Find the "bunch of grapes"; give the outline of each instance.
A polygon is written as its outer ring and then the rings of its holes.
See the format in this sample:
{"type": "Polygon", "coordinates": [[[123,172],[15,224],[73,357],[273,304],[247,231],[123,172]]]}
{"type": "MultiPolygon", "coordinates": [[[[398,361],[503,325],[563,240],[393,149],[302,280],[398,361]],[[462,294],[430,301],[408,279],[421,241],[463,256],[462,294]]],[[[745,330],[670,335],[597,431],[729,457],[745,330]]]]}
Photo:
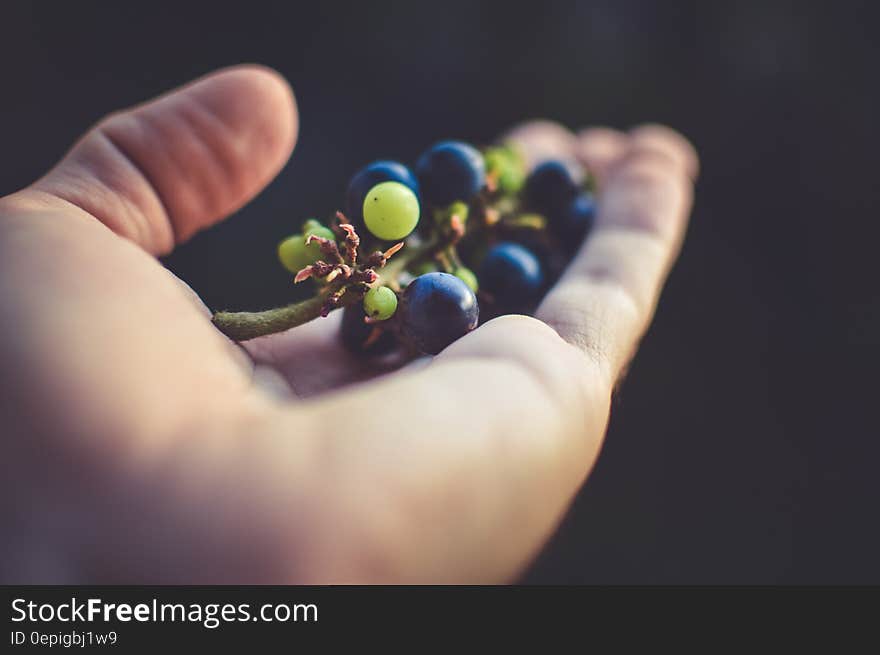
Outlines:
{"type": "Polygon", "coordinates": [[[593,224],[595,207],[590,176],[578,165],[569,161],[547,160],[529,170],[516,144],[505,143],[480,150],[462,141],[441,141],[423,153],[412,170],[399,162],[380,160],[359,169],[348,185],[344,209],[325,225],[314,219],[305,220],[301,231],[278,244],[278,258],[297,283],[314,280],[314,297],[286,307],[254,313],[218,312],[213,322],[231,338],[241,341],[286,329],[342,309],[341,341],[351,351],[369,356],[380,356],[402,348],[435,355],[477,326],[479,320],[507,313],[529,313],[558,276],[593,224]]]}

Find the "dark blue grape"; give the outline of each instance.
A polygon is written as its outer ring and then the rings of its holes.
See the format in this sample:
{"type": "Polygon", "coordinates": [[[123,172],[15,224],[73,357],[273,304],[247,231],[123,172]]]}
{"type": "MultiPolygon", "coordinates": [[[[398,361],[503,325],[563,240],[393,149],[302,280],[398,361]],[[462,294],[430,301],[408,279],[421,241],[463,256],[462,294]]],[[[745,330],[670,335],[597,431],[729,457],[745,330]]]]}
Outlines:
{"type": "Polygon", "coordinates": [[[376,356],[388,353],[396,347],[397,341],[391,332],[384,330],[376,341],[367,346],[365,344],[376,327],[368,324],[364,321],[366,315],[361,304],[347,306],[344,310],[340,330],[340,336],[343,346],[352,353],[376,356]]]}
{"type": "Polygon", "coordinates": [[[561,212],[572,200],[578,193],[584,180],[584,170],[573,163],[555,160],[551,160],[541,164],[534,169],[527,179],[525,185],[525,200],[528,207],[532,210],[551,218],[561,212]]]}
{"type": "Polygon", "coordinates": [[[544,284],[544,274],[541,263],[534,253],[522,245],[512,242],[501,242],[491,248],[481,263],[479,277],[481,290],[490,296],[497,310],[503,312],[522,312],[530,308],[538,299],[544,284]]]}
{"type": "Polygon", "coordinates": [[[566,244],[576,248],[591,229],[595,219],[596,208],[594,196],[588,192],[581,192],[573,198],[559,214],[550,218],[550,222],[560,236],[566,240],[566,244]]]}
{"type": "Polygon", "coordinates": [[[388,160],[380,160],[371,163],[358,171],[351,179],[346,194],[346,216],[355,226],[360,228],[364,225],[363,218],[363,207],[364,199],[372,188],[381,183],[391,181],[400,183],[412,190],[418,198],[419,192],[419,183],[409,168],[399,162],[388,160]]]}
{"type": "Polygon", "coordinates": [[[420,351],[430,354],[437,354],[457,339],[474,329],[478,323],[479,309],[476,297],[469,287],[459,278],[445,272],[432,272],[417,277],[408,285],[403,294],[397,311],[403,333],[420,351]]]}
{"type": "Polygon", "coordinates": [[[468,144],[456,141],[444,141],[433,146],[420,157],[416,165],[416,171],[424,198],[430,203],[436,206],[444,207],[456,201],[468,201],[480,191],[485,183],[485,163],[480,152],[468,144]]]}

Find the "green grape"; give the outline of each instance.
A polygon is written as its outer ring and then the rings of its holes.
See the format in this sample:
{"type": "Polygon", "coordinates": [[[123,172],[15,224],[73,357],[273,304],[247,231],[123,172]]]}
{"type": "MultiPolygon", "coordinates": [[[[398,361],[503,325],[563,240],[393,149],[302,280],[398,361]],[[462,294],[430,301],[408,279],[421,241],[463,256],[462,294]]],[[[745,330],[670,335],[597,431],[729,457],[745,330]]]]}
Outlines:
{"type": "Polygon", "coordinates": [[[315,262],[311,257],[311,246],[305,246],[305,237],[301,234],[297,234],[289,237],[280,242],[277,249],[278,257],[282,265],[289,271],[293,273],[297,273],[303,268],[315,262]]]}
{"type": "Polygon", "coordinates": [[[318,221],[314,219],[309,219],[303,223],[303,233],[306,237],[311,235],[324,238],[332,241],[336,241],[336,236],[331,229],[323,225],[318,221]]]}
{"type": "Polygon", "coordinates": [[[464,223],[467,221],[469,213],[469,206],[463,202],[460,201],[453,203],[449,206],[448,210],[450,217],[454,215],[458,216],[460,220],[464,223]]]}
{"type": "Polygon", "coordinates": [[[420,214],[419,200],[411,189],[398,182],[388,181],[374,186],[367,194],[364,200],[363,209],[364,221],[368,230],[375,236],[380,239],[389,241],[402,239],[411,233],[418,223],[420,214]]]}
{"type": "Polygon", "coordinates": [[[307,245],[305,242],[307,237],[312,235],[328,239],[335,240],[335,235],[331,230],[313,219],[309,219],[303,225],[305,233],[291,236],[281,242],[278,247],[278,257],[284,267],[291,272],[295,273],[323,258],[323,253],[320,248],[320,244],[313,242],[307,245]]]}
{"type": "Polygon", "coordinates": [[[473,271],[466,267],[462,266],[457,268],[453,271],[453,274],[460,279],[475,293],[478,291],[478,281],[477,277],[473,271]]]}
{"type": "Polygon", "coordinates": [[[488,148],[484,155],[488,173],[495,174],[499,189],[503,192],[509,194],[517,193],[522,187],[526,177],[526,172],[522,161],[517,152],[508,146],[488,148]]]}
{"type": "Polygon", "coordinates": [[[466,223],[469,215],[469,207],[465,202],[457,201],[444,208],[439,208],[434,210],[434,220],[438,225],[447,224],[453,215],[458,216],[462,223],[466,223]]]}
{"type": "Polygon", "coordinates": [[[484,153],[484,159],[488,173],[499,174],[508,164],[508,156],[506,152],[503,148],[493,147],[487,149],[484,153]]]}
{"type": "Polygon", "coordinates": [[[370,288],[363,298],[363,305],[365,313],[372,318],[379,320],[386,320],[394,314],[397,308],[398,302],[397,296],[390,288],[383,286],[379,286],[370,288]]]}

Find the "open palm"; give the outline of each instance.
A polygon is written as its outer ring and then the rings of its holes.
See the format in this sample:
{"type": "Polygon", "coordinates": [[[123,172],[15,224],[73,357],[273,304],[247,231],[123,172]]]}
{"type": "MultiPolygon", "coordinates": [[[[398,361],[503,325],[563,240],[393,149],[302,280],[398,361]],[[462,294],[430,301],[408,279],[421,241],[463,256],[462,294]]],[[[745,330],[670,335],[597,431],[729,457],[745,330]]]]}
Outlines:
{"type": "Polygon", "coordinates": [[[214,329],[199,298],[154,259],[241,206],[270,181],[291,154],[298,122],[290,88],[276,73],[256,66],[224,70],[139,108],[106,117],[47,176],[26,189],[0,200],[0,409],[4,536],[0,575],[4,582],[241,582],[500,581],[516,575],[549,536],[595,460],[605,432],[612,389],[650,320],[660,288],[681,242],[697,160],[685,140],[665,128],[647,126],[626,134],[596,128],[571,138],[548,124],[525,125],[513,134],[531,154],[578,156],[598,174],[601,187],[598,227],[534,317],[508,316],[490,321],[433,359],[355,386],[380,372],[336,346],[334,317],[238,346],[214,329]]]}

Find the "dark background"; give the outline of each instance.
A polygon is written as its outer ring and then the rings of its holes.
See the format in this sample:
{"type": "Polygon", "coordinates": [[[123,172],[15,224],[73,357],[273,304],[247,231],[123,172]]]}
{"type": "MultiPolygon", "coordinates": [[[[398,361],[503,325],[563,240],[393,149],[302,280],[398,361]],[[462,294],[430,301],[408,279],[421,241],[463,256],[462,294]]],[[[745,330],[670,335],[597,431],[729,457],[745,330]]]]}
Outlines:
{"type": "Polygon", "coordinates": [[[288,301],[292,287],[274,260],[273,246],[305,217],[339,207],[347,179],[359,165],[382,156],[412,161],[421,149],[442,136],[485,142],[507,127],[529,117],[550,117],[574,127],[593,123],[625,127],[647,120],[669,123],[695,141],[703,161],[691,231],[650,333],[615,406],[607,447],[559,533],[525,578],[526,582],[593,583],[773,583],[880,582],[880,547],[876,370],[880,360],[880,304],[875,269],[878,253],[878,62],[877,20],[856,5],[767,2],[669,3],[609,0],[573,3],[274,3],[203,3],[199,9],[177,3],[3,2],[0,44],[0,193],[12,192],[42,174],[85,129],[105,112],[140,101],[222,65],[256,61],[275,67],[290,79],[300,104],[301,134],[295,155],[276,183],[232,220],[197,237],[166,260],[169,267],[195,288],[211,307],[257,308],[288,301]],[[249,263],[245,273],[230,260],[249,263]]]}

